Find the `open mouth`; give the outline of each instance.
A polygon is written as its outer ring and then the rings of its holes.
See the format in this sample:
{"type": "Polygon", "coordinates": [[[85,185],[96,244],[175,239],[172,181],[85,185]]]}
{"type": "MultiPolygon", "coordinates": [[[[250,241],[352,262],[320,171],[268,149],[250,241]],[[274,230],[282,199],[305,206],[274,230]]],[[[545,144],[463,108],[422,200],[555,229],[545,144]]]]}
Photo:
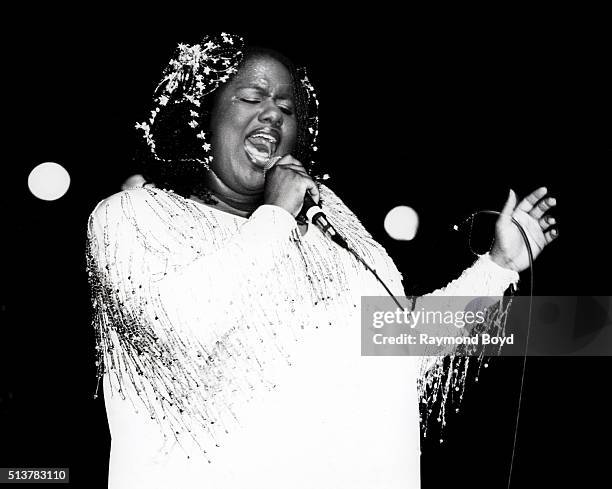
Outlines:
{"type": "Polygon", "coordinates": [[[274,155],[278,147],[279,140],[276,135],[261,131],[255,131],[245,138],[244,146],[245,151],[251,162],[259,166],[265,166],[274,155]]]}

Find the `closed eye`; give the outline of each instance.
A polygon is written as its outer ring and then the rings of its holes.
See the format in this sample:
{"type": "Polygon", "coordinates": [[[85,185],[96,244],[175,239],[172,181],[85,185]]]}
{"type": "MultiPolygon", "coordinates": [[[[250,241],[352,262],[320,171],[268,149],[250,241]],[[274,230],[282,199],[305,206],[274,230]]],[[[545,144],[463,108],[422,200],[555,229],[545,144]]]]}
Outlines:
{"type": "MultiPolygon", "coordinates": [[[[261,99],[256,98],[244,97],[240,97],[240,101],[242,101],[246,103],[254,105],[260,103],[261,99]]],[[[279,108],[284,114],[289,115],[293,115],[293,109],[290,107],[282,105],[278,105],[279,108]]]]}

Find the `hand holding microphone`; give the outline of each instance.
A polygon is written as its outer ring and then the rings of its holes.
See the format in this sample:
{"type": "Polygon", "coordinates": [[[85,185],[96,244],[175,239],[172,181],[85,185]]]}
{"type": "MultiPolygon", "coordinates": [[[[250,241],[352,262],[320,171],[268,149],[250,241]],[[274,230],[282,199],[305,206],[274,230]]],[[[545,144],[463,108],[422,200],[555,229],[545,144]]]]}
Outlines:
{"type": "Polygon", "coordinates": [[[267,166],[266,179],[264,193],[264,204],[276,205],[285,209],[295,217],[299,214],[305,204],[306,198],[310,198],[310,203],[317,203],[319,200],[319,191],[317,186],[313,179],[309,176],[301,163],[290,155],[280,157],[271,158],[267,166]]]}
{"type": "Polygon", "coordinates": [[[282,157],[275,157],[270,159],[264,170],[267,171],[264,195],[264,203],[280,206],[296,217],[302,210],[311,222],[317,225],[322,232],[340,246],[349,249],[347,242],[337,232],[329,222],[323,211],[318,205],[320,198],[318,187],[314,181],[306,172],[301,163],[290,155],[282,157]]]}

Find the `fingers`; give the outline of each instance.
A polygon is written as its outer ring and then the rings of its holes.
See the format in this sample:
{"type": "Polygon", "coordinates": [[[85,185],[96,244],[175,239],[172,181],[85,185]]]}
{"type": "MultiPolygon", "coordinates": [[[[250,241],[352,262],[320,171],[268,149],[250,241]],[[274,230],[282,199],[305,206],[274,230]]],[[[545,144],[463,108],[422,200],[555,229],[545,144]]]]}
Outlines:
{"type": "Polygon", "coordinates": [[[556,221],[554,217],[550,216],[546,216],[541,218],[540,218],[539,222],[542,229],[546,229],[556,224],[556,221]]]}
{"type": "Polygon", "coordinates": [[[554,240],[559,237],[559,232],[557,228],[552,228],[544,234],[545,239],[547,244],[551,243],[554,240]]]}
{"type": "Polygon", "coordinates": [[[518,210],[519,209],[527,213],[529,213],[540,200],[546,195],[547,191],[546,187],[540,187],[530,194],[523,199],[518,206],[518,210]]]}
{"type": "Polygon", "coordinates": [[[277,162],[275,166],[283,167],[285,169],[291,169],[297,172],[306,177],[310,178],[304,167],[298,160],[294,158],[290,155],[286,155],[277,162]]]}
{"type": "Polygon", "coordinates": [[[314,180],[308,175],[302,166],[292,165],[286,165],[286,167],[294,171],[303,177],[304,177],[305,188],[305,192],[309,193],[314,202],[318,204],[319,202],[320,194],[318,186],[314,180]]]}
{"type": "Polygon", "coordinates": [[[556,199],[551,197],[547,197],[539,201],[532,209],[529,214],[536,219],[540,219],[547,211],[556,205],[556,199]]]}
{"type": "Polygon", "coordinates": [[[527,213],[535,219],[541,219],[543,215],[556,205],[556,199],[547,195],[547,187],[540,187],[522,200],[518,207],[522,211],[527,213]]]}
{"type": "Polygon", "coordinates": [[[315,181],[311,179],[310,180],[311,185],[309,186],[307,190],[314,202],[318,205],[320,201],[320,195],[319,188],[315,181]]]}
{"type": "Polygon", "coordinates": [[[303,166],[299,161],[289,154],[287,154],[279,159],[276,164],[275,166],[280,166],[295,165],[299,166],[303,168],[303,166]]]}
{"type": "Polygon", "coordinates": [[[280,171],[291,171],[309,180],[313,180],[310,176],[306,171],[303,166],[299,165],[287,164],[283,164],[285,165],[280,165],[282,166],[282,170],[280,171]]]}
{"type": "Polygon", "coordinates": [[[282,165],[284,169],[290,169],[296,171],[296,172],[306,176],[309,176],[303,166],[299,165],[287,164],[283,165],[282,165]]]}
{"type": "Polygon", "coordinates": [[[551,216],[545,216],[539,219],[539,224],[542,229],[546,243],[547,245],[559,236],[559,232],[558,228],[553,227],[556,223],[556,219],[551,216]]]}
{"type": "Polygon", "coordinates": [[[514,210],[515,209],[517,200],[515,192],[511,189],[510,189],[508,198],[501,212],[502,215],[506,216],[510,216],[514,210]]]}
{"type": "Polygon", "coordinates": [[[275,166],[281,166],[285,168],[290,168],[303,174],[310,178],[305,168],[300,161],[294,158],[290,155],[286,155],[279,159],[275,166]]]}

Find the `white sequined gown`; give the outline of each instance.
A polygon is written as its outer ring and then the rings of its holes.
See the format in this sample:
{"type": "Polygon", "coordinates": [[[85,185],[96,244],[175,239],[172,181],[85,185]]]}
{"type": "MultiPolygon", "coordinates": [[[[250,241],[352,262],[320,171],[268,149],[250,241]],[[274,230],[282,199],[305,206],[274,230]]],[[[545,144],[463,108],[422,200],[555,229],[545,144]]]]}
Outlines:
{"type": "MultiPolygon", "coordinates": [[[[118,193],[98,204],[89,220],[88,261],[101,374],[112,441],[108,486],[113,489],[230,489],[403,489],[420,487],[419,415],[416,382],[419,368],[415,357],[366,357],[360,355],[360,296],[386,294],[380,285],[353,257],[328,240],[314,227],[301,237],[292,216],[280,207],[263,205],[246,220],[157,188],[135,188],[118,193]]],[[[366,232],[357,219],[332,191],[323,186],[321,192],[326,213],[346,238],[377,271],[395,294],[403,295],[400,274],[382,247],[366,232]]],[[[440,293],[463,295],[500,295],[518,275],[497,266],[485,255],[440,293]]]]}

